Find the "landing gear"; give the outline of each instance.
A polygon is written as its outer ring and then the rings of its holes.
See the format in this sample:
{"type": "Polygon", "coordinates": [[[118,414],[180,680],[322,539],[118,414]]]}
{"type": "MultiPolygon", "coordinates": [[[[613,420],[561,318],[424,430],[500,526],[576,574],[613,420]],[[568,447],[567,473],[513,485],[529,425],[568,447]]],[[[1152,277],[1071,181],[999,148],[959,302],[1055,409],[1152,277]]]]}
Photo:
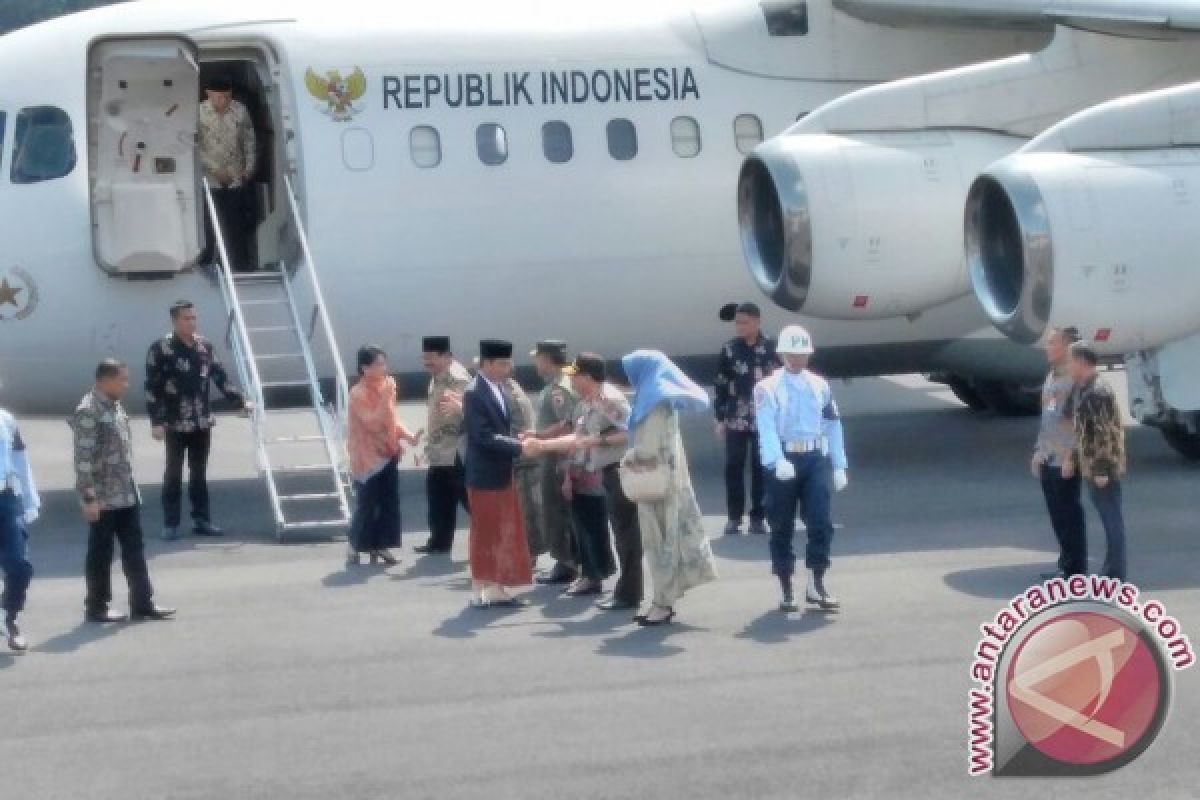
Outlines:
{"type": "Polygon", "coordinates": [[[945,383],[957,399],[961,401],[970,411],[982,411],[987,409],[987,405],[983,399],[968,380],[955,376],[950,376],[945,379],[945,383]]]}
{"type": "Polygon", "coordinates": [[[930,380],[945,384],[957,398],[972,411],[989,410],[999,416],[1018,417],[1040,414],[1041,386],[994,380],[977,379],[949,373],[935,373],[928,376],[930,380]]]}
{"type": "Polygon", "coordinates": [[[977,380],[972,383],[972,387],[989,409],[999,416],[1018,417],[1034,416],[1040,414],[1040,388],[1009,382],[977,380]]]}
{"type": "Polygon", "coordinates": [[[1200,432],[1192,431],[1181,425],[1174,425],[1160,429],[1168,445],[1187,460],[1200,462],[1200,432]]]}

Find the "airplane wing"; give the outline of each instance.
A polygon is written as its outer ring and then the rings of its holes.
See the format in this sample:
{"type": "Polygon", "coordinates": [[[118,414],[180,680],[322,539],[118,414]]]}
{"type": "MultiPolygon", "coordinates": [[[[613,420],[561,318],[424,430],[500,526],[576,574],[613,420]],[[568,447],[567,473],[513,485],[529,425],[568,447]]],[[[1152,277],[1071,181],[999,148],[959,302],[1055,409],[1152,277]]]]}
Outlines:
{"type": "Polygon", "coordinates": [[[1101,33],[1138,38],[1181,38],[1200,35],[1200,0],[834,0],[835,6],[845,13],[876,23],[899,26],[940,24],[1032,28],[1063,25],[1101,33]]]}

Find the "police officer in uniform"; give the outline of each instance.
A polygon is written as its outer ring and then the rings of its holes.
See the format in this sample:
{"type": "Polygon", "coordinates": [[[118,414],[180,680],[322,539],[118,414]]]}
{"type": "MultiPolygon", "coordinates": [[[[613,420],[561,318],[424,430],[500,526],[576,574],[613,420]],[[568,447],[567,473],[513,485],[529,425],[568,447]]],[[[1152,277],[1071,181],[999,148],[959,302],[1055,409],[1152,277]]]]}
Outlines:
{"type": "Polygon", "coordinates": [[[18,615],[24,608],[27,593],[34,571],[29,558],[27,526],[37,519],[41,506],[25,446],[15,419],[6,411],[0,409],[0,567],[4,574],[3,609],[5,613],[5,631],[9,648],[15,653],[23,653],[29,648],[17,622],[18,615]]]}
{"type": "Polygon", "coordinates": [[[457,505],[468,511],[463,460],[461,454],[464,432],[461,396],[471,379],[465,367],[454,358],[448,336],[430,336],[423,339],[424,366],[432,377],[428,394],[428,412],[426,448],[427,471],[426,488],[430,537],[426,544],[414,548],[415,552],[426,554],[445,554],[450,552],[457,525],[457,505]]]}
{"type": "MultiPolygon", "coordinates": [[[[547,550],[556,561],[553,569],[536,577],[537,583],[546,585],[569,584],[578,579],[578,545],[569,507],[561,489],[565,475],[564,456],[548,454],[541,457],[541,506],[542,516],[539,528],[547,550]]],[[[564,370],[568,362],[566,341],[542,340],[532,352],[538,372],[545,384],[536,401],[536,434],[539,439],[554,439],[570,432],[574,421],[578,399],[564,370]]]]}
{"type": "Polygon", "coordinates": [[[839,602],[825,589],[824,576],[830,564],[830,548],[834,529],[831,516],[831,488],[841,491],[848,483],[842,425],[829,383],[806,368],[815,349],[807,331],[799,326],[789,326],[782,332],[777,347],[785,367],[755,386],[756,421],[759,433],[762,466],[771,472],[768,482],[768,513],[773,573],[778,577],[782,591],[781,611],[790,612],[800,609],[793,595],[793,576],[796,558],[793,547],[796,510],[799,505],[807,531],[805,563],[809,571],[805,600],[827,611],[839,609],[839,602]]]}

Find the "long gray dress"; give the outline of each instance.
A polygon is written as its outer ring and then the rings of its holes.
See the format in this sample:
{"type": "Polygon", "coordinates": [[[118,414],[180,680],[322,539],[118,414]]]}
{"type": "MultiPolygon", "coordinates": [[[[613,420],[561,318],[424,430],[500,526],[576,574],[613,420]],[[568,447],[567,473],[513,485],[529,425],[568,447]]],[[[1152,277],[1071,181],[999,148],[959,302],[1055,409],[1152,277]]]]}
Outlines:
{"type": "Polygon", "coordinates": [[[670,472],[666,497],[657,503],[638,503],[638,511],[644,550],[653,585],[653,604],[669,609],[688,589],[716,579],[717,575],[714,557],[703,525],[701,513],[694,492],[679,427],[678,413],[664,402],[634,429],[634,451],[639,458],[654,456],[667,464],[670,472]]]}

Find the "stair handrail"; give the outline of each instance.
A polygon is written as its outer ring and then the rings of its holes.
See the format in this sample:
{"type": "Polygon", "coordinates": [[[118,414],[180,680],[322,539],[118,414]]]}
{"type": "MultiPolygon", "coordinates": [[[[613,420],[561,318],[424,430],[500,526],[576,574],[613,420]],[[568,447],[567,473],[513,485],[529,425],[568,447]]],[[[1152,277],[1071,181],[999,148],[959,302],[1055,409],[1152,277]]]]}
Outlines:
{"type": "Polygon", "coordinates": [[[264,406],[262,381],[253,358],[253,352],[233,273],[230,267],[227,250],[209,180],[204,176],[203,185],[206,206],[211,222],[217,249],[217,271],[220,285],[231,319],[233,337],[231,343],[235,351],[235,359],[243,386],[253,396],[255,408],[251,416],[256,429],[264,406]]]}
{"type": "Polygon", "coordinates": [[[284,179],[290,211],[303,256],[304,265],[302,269],[306,272],[307,278],[311,281],[321,328],[330,348],[333,362],[335,387],[334,418],[340,444],[344,444],[348,405],[349,384],[334,329],[325,306],[324,297],[313,256],[309,244],[303,219],[296,196],[291,176],[285,174],[284,179]]]}

